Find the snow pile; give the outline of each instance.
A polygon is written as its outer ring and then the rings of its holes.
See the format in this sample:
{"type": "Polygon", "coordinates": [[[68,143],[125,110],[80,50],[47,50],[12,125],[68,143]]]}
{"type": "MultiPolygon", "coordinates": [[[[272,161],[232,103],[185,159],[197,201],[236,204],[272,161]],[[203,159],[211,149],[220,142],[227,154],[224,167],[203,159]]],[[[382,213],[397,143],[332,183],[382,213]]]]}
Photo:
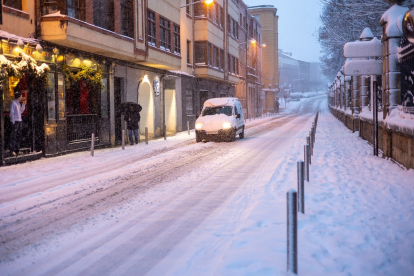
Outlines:
{"type": "Polygon", "coordinates": [[[386,27],[385,34],[388,37],[400,37],[403,35],[402,26],[403,18],[405,14],[409,9],[406,7],[402,7],[398,5],[393,5],[392,7],[385,12],[382,16],[380,21],[382,25],[387,23],[386,27]]]}

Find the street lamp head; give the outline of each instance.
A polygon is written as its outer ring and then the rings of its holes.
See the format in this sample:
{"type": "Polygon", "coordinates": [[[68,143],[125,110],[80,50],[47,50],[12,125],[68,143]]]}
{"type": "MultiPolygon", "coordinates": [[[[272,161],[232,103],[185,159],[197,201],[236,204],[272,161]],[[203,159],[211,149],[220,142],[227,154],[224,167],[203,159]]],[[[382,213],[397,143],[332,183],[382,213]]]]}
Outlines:
{"type": "Polygon", "coordinates": [[[260,45],[263,47],[266,47],[266,44],[264,43],[260,45]]]}
{"type": "Polygon", "coordinates": [[[187,4],[183,6],[181,6],[181,8],[185,7],[199,3],[201,3],[201,2],[207,5],[209,5],[213,3],[215,1],[213,0],[201,0],[187,4]]]}

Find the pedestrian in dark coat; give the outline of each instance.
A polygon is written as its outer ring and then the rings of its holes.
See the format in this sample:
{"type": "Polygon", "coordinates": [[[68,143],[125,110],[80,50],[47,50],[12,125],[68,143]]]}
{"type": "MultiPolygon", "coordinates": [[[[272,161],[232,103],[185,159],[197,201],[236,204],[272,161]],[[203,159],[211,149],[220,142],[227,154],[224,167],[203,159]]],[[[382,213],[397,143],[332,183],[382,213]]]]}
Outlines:
{"type": "Polygon", "coordinates": [[[130,106],[128,111],[126,113],[124,119],[127,123],[128,134],[129,136],[130,145],[133,145],[133,133],[135,137],[135,144],[139,143],[138,142],[138,128],[140,120],[140,116],[139,112],[135,110],[133,106],[130,106]]]}
{"type": "Polygon", "coordinates": [[[23,153],[20,152],[20,145],[22,138],[22,119],[21,114],[24,112],[26,104],[26,100],[25,102],[24,100],[21,106],[22,97],[21,93],[19,91],[15,91],[15,98],[12,102],[10,106],[10,112],[9,114],[12,125],[12,129],[10,143],[10,152],[11,150],[13,156],[16,156],[23,153]]]}

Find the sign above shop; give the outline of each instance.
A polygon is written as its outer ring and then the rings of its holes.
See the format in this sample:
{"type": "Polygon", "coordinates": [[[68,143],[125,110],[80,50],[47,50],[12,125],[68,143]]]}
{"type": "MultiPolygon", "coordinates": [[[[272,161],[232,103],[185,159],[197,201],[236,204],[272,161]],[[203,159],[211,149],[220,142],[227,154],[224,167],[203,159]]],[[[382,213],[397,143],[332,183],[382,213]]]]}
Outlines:
{"type": "Polygon", "coordinates": [[[404,35],[410,43],[414,44],[414,9],[411,9],[405,13],[403,21],[403,31],[404,35]]]}

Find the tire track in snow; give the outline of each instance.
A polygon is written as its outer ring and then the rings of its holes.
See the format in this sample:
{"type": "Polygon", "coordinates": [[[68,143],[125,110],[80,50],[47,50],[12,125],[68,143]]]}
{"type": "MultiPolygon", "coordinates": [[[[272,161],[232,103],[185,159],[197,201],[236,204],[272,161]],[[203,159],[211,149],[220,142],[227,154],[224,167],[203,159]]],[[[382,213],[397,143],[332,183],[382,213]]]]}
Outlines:
{"type": "MultiPolygon", "coordinates": [[[[252,149],[248,152],[240,153],[240,158],[235,157],[236,161],[243,157],[247,161],[240,163],[231,160],[223,166],[223,169],[202,183],[202,189],[185,198],[182,202],[168,210],[164,216],[151,223],[146,223],[152,214],[145,214],[134,219],[134,223],[146,225],[146,227],[121,244],[110,244],[118,235],[109,234],[110,238],[104,237],[89,248],[82,250],[82,254],[65,261],[43,275],[60,275],[56,273],[61,271],[63,275],[72,269],[84,266],[83,271],[77,270],[80,275],[143,275],[147,273],[178,244],[209,216],[215,210],[223,204],[262,163],[277,147],[280,138],[276,138],[260,145],[260,148],[252,149]],[[98,249],[108,253],[99,259],[93,258],[93,252],[98,249]],[[107,241],[102,244],[102,240],[107,241]]],[[[160,206],[158,211],[162,211],[175,202],[170,202],[160,206]]],[[[127,225],[132,228],[135,225],[127,225]]],[[[123,233],[125,229],[119,232],[123,233]]]]}
{"type": "MultiPolygon", "coordinates": [[[[47,201],[42,204],[36,204],[2,218],[0,229],[0,239],[3,245],[0,249],[0,260],[7,260],[10,255],[26,246],[34,244],[52,235],[63,232],[76,224],[83,223],[88,218],[125,203],[130,199],[149,190],[160,183],[165,182],[183,175],[189,170],[194,170],[216,158],[225,155],[233,147],[237,147],[237,143],[218,143],[208,147],[203,147],[190,154],[186,155],[179,160],[174,156],[145,170],[107,181],[89,184],[90,189],[78,190],[74,193],[64,195],[51,201],[47,201]]],[[[289,122],[296,117],[286,117],[281,119],[277,118],[259,126],[247,129],[246,134],[251,138],[289,122]]]]}

